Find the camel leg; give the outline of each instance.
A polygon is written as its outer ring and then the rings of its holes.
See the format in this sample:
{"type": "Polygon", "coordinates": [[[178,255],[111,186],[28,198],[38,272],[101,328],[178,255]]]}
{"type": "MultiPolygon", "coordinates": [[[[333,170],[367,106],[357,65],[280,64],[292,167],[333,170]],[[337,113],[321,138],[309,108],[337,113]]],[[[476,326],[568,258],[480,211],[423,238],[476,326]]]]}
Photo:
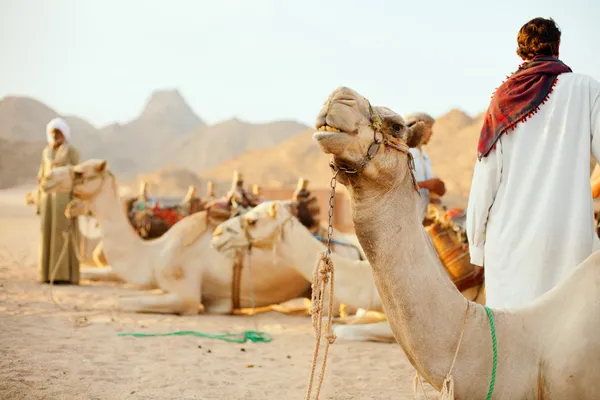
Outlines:
{"type": "Polygon", "coordinates": [[[80,275],[81,279],[94,281],[111,282],[126,282],[110,267],[103,268],[91,267],[80,267],[80,275]]]}
{"type": "Polygon", "coordinates": [[[390,326],[388,322],[385,321],[381,322],[363,325],[342,325],[334,327],[334,332],[337,337],[345,340],[354,341],[367,341],[389,343],[396,342],[390,326]]]}
{"type": "Polygon", "coordinates": [[[191,259],[186,262],[182,260],[176,260],[169,265],[156,271],[157,286],[166,293],[155,295],[133,296],[121,297],[118,302],[120,310],[131,312],[194,315],[199,313],[200,306],[202,278],[201,271],[197,266],[196,260],[191,259]]]}
{"type": "Polygon", "coordinates": [[[166,294],[135,296],[125,296],[118,299],[118,306],[121,311],[128,312],[151,313],[171,314],[190,315],[194,315],[198,314],[200,306],[199,301],[192,299],[185,299],[175,293],[166,293],[166,294]]]}
{"type": "Polygon", "coordinates": [[[369,324],[376,323],[387,320],[385,314],[376,311],[372,311],[361,309],[359,309],[355,315],[351,316],[336,318],[334,319],[334,323],[340,325],[346,325],[369,324]]]}
{"type": "Polygon", "coordinates": [[[311,303],[309,299],[305,298],[296,298],[278,304],[272,305],[270,308],[275,311],[283,313],[307,313],[310,309],[311,303]]]}

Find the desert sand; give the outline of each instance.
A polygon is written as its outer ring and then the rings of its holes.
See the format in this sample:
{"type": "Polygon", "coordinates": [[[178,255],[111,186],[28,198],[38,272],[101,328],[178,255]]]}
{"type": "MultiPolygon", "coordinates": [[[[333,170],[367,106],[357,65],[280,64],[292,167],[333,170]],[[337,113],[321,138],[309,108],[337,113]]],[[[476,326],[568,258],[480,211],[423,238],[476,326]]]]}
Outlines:
{"type": "MultiPolygon", "coordinates": [[[[49,286],[36,283],[36,266],[39,235],[38,219],[33,209],[24,206],[25,187],[0,191],[0,399],[7,399],[244,399],[304,399],[314,344],[314,338],[309,316],[287,315],[274,312],[262,313],[251,316],[217,316],[213,315],[181,316],[123,313],[63,312],[51,302],[48,295],[49,286]],[[193,330],[208,333],[237,333],[254,328],[274,335],[271,343],[232,344],[212,339],[184,336],[135,338],[116,336],[125,332],[163,333],[184,330],[193,330]],[[73,322],[73,316],[88,315],[89,326],[77,327],[73,322]]],[[[414,371],[398,345],[389,344],[344,342],[339,339],[331,348],[321,399],[412,399],[414,371]]],[[[55,299],[68,309],[75,307],[96,311],[109,310],[117,296],[136,293],[135,288],[117,284],[100,284],[84,281],[78,286],[54,286],[55,299]]],[[[433,389],[427,387],[429,398],[435,398],[433,389]]]]}

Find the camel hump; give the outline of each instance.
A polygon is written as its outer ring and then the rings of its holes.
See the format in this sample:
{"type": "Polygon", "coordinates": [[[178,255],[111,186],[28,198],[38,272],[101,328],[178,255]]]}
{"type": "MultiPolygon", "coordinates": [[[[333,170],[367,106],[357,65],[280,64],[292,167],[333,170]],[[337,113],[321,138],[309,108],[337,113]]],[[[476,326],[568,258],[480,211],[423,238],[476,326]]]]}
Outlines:
{"type": "Polygon", "coordinates": [[[179,247],[183,249],[193,244],[200,239],[207,230],[207,218],[206,211],[198,212],[183,218],[172,226],[168,233],[170,237],[180,238],[181,242],[179,247]]]}

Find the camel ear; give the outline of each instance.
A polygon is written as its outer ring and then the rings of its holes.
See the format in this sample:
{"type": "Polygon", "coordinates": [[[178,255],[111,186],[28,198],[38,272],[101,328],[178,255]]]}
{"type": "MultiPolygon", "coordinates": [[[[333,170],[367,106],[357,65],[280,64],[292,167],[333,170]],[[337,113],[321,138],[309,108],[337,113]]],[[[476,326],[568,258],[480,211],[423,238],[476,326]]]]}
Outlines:
{"type": "Polygon", "coordinates": [[[272,202],[269,208],[269,215],[272,219],[276,219],[278,214],[278,203],[276,202],[272,202]]]}
{"type": "Polygon", "coordinates": [[[410,125],[409,125],[403,138],[407,145],[412,148],[419,146],[423,138],[426,131],[426,125],[424,121],[419,121],[410,125]]]}
{"type": "Polygon", "coordinates": [[[106,160],[102,160],[99,164],[95,166],[96,171],[101,173],[105,171],[107,166],[107,162],[106,160]]]}

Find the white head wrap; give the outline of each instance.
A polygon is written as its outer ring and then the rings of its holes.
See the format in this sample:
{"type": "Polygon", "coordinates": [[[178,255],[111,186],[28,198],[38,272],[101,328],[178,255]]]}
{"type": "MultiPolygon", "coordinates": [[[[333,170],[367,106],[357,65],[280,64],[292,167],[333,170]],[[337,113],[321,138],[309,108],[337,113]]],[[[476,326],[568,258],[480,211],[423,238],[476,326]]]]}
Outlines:
{"type": "Polygon", "coordinates": [[[66,143],[71,143],[70,128],[66,121],[60,118],[54,118],[47,124],[46,129],[46,137],[49,144],[53,143],[53,139],[52,132],[55,128],[62,132],[66,143]]]}

